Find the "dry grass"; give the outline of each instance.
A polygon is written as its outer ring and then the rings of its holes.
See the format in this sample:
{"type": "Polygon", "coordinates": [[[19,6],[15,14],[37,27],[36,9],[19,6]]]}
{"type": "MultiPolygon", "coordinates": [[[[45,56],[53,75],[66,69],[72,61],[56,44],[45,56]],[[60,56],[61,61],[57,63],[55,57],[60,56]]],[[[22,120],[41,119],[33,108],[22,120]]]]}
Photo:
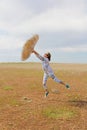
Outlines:
{"type": "Polygon", "coordinates": [[[72,89],[68,90],[59,84],[56,83],[51,79],[48,80],[47,84],[50,92],[48,97],[45,100],[44,95],[44,91],[42,87],[42,82],[43,74],[41,64],[37,63],[1,63],[0,66],[0,130],[53,130],[87,130],[87,122],[86,124],[87,118],[87,65],[67,64],[51,64],[57,77],[62,80],[69,83],[72,89]],[[52,91],[53,89],[58,90],[58,93],[53,93],[52,91]]]}

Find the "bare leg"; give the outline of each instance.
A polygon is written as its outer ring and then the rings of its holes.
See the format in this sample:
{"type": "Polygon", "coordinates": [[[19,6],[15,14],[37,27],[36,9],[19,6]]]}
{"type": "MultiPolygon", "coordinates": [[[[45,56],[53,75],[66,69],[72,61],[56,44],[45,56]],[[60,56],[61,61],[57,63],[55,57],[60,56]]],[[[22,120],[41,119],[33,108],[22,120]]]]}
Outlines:
{"type": "Polygon", "coordinates": [[[63,85],[67,88],[71,88],[70,87],[69,85],[64,83],[64,82],[60,80],[56,77],[54,76],[56,75],[51,75],[51,77],[54,81],[63,85]]]}
{"type": "Polygon", "coordinates": [[[66,84],[62,81],[59,83],[63,85],[68,89],[71,87],[67,84],[66,84]]]}
{"type": "Polygon", "coordinates": [[[65,86],[67,85],[62,81],[59,82],[59,83],[65,86]]]}

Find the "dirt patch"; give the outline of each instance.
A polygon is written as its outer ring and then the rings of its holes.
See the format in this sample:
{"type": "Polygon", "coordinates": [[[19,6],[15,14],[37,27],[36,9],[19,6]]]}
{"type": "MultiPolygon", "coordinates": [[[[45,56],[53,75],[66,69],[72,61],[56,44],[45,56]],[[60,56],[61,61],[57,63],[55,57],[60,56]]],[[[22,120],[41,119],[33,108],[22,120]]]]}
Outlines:
{"type": "Polygon", "coordinates": [[[43,73],[41,68],[41,64],[30,63],[10,64],[0,64],[0,130],[87,130],[87,78],[86,80],[87,74],[87,65],[83,65],[61,64],[52,64],[52,66],[57,76],[64,81],[68,82],[71,86],[70,91],[59,84],[56,83],[51,79],[48,80],[49,96],[46,98],[44,98],[44,91],[42,87],[42,79],[43,73]]]}

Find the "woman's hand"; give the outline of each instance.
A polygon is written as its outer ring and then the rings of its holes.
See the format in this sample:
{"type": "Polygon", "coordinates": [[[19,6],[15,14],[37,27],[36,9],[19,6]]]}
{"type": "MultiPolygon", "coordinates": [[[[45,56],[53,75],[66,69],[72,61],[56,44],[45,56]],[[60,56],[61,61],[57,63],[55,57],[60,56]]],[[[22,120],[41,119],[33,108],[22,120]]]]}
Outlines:
{"type": "Polygon", "coordinates": [[[34,50],[31,52],[37,55],[39,55],[39,53],[34,50]]]}
{"type": "Polygon", "coordinates": [[[32,53],[34,53],[34,50],[32,50],[32,53]]]}

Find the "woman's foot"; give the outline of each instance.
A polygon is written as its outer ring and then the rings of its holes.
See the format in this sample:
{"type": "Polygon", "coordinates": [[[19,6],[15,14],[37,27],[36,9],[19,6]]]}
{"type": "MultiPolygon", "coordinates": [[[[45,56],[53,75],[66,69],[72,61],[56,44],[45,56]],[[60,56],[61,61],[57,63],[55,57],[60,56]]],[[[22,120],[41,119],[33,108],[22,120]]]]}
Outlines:
{"type": "Polygon", "coordinates": [[[66,85],[66,88],[69,89],[70,89],[70,87],[67,83],[66,85]]]}
{"type": "Polygon", "coordinates": [[[45,94],[45,98],[48,96],[49,92],[50,91],[46,91],[45,94]]]}

